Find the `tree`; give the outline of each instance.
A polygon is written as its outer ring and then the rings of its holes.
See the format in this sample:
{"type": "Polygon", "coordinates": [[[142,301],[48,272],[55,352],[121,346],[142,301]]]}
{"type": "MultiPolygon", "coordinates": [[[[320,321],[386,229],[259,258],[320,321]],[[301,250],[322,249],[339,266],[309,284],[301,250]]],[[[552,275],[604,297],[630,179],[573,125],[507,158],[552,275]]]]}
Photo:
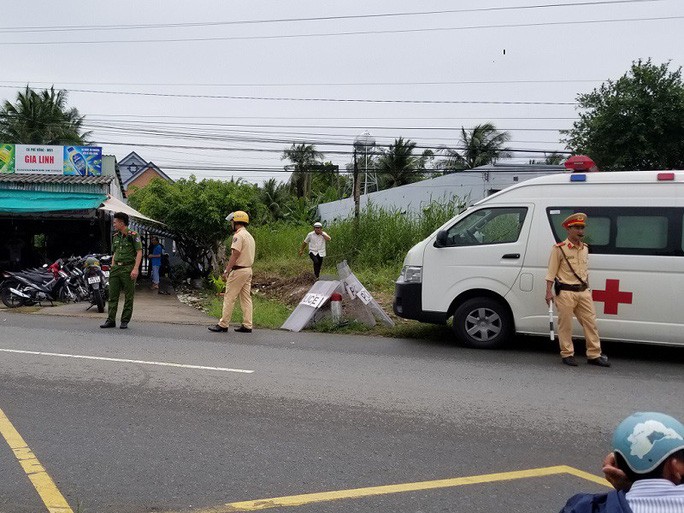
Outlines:
{"type": "Polygon", "coordinates": [[[566,161],[567,156],[556,152],[552,152],[548,154],[544,152],[544,159],[540,161],[535,159],[529,160],[529,164],[560,165],[565,159],[566,161]]]}
{"type": "Polygon", "coordinates": [[[476,126],[468,132],[462,126],[458,149],[444,148],[443,152],[448,156],[438,163],[438,167],[447,171],[457,171],[474,168],[492,163],[501,158],[510,157],[511,151],[504,146],[510,139],[510,134],[506,132],[499,132],[492,123],[485,123],[476,126]]]}
{"type": "Polygon", "coordinates": [[[76,108],[67,108],[67,91],[63,90],[55,91],[54,87],[38,92],[32,90],[27,85],[25,91],[19,92],[15,104],[6,100],[0,112],[0,141],[17,144],[64,145],[85,145],[90,132],[83,132],[83,126],[84,116],[81,116],[76,108]]]}
{"type": "Polygon", "coordinates": [[[203,180],[198,183],[192,175],[189,179],[181,179],[175,182],[155,179],[141,189],[136,189],[129,194],[129,203],[139,211],[165,224],[165,229],[169,231],[176,242],[181,258],[199,275],[205,277],[212,271],[219,246],[229,235],[229,226],[225,219],[228,213],[237,210],[247,211],[253,221],[265,218],[264,207],[259,198],[259,192],[257,186],[236,181],[203,180]]]}
{"type": "Polygon", "coordinates": [[[299,197],[309,198],[311,194],[312,173],[320,165],[320,161],[325,156],[316,150],[314,145],[304,143],[297,145],[294,142],[291,147],[284,150],[282,155],[281,160],[288,159],[292,163],[284,167],[285,169],[292,172],[290,179],[290,184],[293,191],[299,197]]]}
{"type": "Polygon", "coordinates": [[[582,111],[571,129],[562,133],[567,136],[563,141],[575,154],[586,154],[594,160],[601,170],[647,170],[684,167],[684,86],[681,75],[681,67],[672,72],[668,70],[669,63],[654,65],[649,58],[645,63],[641,60],[633,62],[630,70],[615,82],[610,80],[591,92],[577,95],[578,107],[582,111]]]}
{"type": "Polygon", "coordinates": [[[426,149],[421,156],[414,155],[414,151],[416,147],[416,143],[399,137],[385,150],[381,150],[377,162],[377,169],[381,183],[381,189],[390,188],[412,183],[419,181],[424,178],[423,174],[426,164],[432,157],[432,152],[426,149]]]}
{"type": "Polygon", "coordinates": [[[274,177],[265,182],[260,190],[260,200],[266,207],[271,221],[277,221],[283,219],[286,217],[284,206],[289,199],[290,195],[286,185],[277,181],[274,177]]]}

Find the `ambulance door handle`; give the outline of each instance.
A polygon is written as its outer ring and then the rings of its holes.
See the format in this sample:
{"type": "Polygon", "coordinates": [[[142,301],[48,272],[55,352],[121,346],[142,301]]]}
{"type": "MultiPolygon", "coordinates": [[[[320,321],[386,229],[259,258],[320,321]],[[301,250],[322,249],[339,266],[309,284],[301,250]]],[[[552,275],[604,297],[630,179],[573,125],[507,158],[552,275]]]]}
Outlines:
{"type": "Polygon", "coordinates": [[[504,254],[502,258],[505,259],[518,259],[520,258],[520,254],[518,253],[511,253],[507,254],[504,254]]]}

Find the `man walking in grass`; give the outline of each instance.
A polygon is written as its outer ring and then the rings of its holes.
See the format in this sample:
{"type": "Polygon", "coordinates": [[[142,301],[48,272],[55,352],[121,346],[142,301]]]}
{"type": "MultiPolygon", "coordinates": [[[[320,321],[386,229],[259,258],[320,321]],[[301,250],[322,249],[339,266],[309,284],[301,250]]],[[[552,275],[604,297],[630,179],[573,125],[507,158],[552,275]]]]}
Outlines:
{"type": "Polygon", "coordinates": [[[318,222],[313,223],[314,231],[308,233],[303,242],[299,250],[299,256],[301,256],[308,243],[309,251],[309,256],[313,263],[313,268],[316,279],[319,278],[323,260],[326,255],[326,242],[331,240],[331,238],[327,233],[322,230],[322,224],[318,222]]]}

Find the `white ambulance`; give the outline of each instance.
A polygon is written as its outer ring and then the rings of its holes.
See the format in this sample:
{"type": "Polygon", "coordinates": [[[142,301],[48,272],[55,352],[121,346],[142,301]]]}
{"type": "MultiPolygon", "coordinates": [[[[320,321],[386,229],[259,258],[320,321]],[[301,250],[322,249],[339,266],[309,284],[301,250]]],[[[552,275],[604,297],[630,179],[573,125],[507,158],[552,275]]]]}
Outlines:
{"type": "MultiPolygon", "coordinates": [[[[585,241],[589,246],[589,284],[592,290],[602,340],[671,345],[684,345],[684,171],[632,171],[626,172],[569,173],[530,179],[485,198],[448,222],[409,251],[396,284],[394,311],[400,317],[441,324],[453,317],[452,327],[459,342],[472,347],[493,348],[502,345],[516,333],[542,335],[549,333],[548,310],[545,300],[545,277],[551,246],[567,237],[561,221],[573,212],[585,212],[588,216],[585,241]]],[[[575,322],[573,336],[582,337],[581,327],[575,322]]]]}

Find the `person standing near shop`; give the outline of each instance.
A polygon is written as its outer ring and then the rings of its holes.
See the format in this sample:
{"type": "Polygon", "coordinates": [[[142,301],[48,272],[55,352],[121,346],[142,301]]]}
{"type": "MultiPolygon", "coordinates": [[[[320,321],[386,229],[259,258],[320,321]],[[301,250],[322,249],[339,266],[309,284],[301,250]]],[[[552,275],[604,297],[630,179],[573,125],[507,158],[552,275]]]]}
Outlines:
{"type": "Polygon", "coordinates": [[[322,230],[322,224],[318,222],[313,223],[314,231],[308,233],[303,242],[299,250],[299,256],[301,256],[308,243],[309,251],[309,256],[313,263],[314,274],[317,280],[319,278],[323,260],[326,255],[326,242],[331,240],[331,238],[327,233],[322,230]]]}
{"type": "Polygon", "coordinates": [[[116,316],[118,308],[119,296],[122,289],[124,293],[124,304],[120,322],[120,329],[126,329],[132,316],[134,300],[135,286],[142,257],[142,244],[140,236],[137,232],[128,229],[129,217],[125,212],[118,212],[114,214],[113,225],[115,232],[112,245],[113,251],[109,281],[109,293],[108,316],[101,328],[112,328],[116,326],[116,316]]]}
{"type": "Polygon", "coordinates": [[[160,277],[160,270],[161,266],[163,249],[157,236],[152,236],[149,251],[150,272],[152,283],[151,289],[159,289],[160,277]]]}
{"type": "Polygon", "coordinates": [[[243,318],[241,325],[233,331],[243,333],[251,333],[253,326],[253,311],[251,296],[252,268],[255,257],[255,240],[246,228],[249,223],[249,215],[243,211],[235,211],[227,216],[226,220],[231,222],[231,229],[234,233],[231,245],[231,253],[223,276],[226,281],[222,316],[216,325],[208,328],[211,332],[227,332],[232,316],[235,301],[239,295],[243,318]]]}
{"type": "Polygon", "coordinates": [[[600,340],[596,322],[596,315],[591,291],[588,285],[588,247],[583,241],[587,215],[583,213],[576,213],[567,217],[562,224],[567,232],[567,238],[553,247],[550,255],[546,279],[546,303],[554,302],[557,308],[558,320],[558,334],[562,363],[571,366],[577,366],[572,339],[572,319],[574,315],[582,327],[585,334],[587,363],[603,367],[610,367],[610,363],[605,355],[601,354],[600,340]],[[553,288],[555,282],[557,294],[554,299],[553,288]]]}

